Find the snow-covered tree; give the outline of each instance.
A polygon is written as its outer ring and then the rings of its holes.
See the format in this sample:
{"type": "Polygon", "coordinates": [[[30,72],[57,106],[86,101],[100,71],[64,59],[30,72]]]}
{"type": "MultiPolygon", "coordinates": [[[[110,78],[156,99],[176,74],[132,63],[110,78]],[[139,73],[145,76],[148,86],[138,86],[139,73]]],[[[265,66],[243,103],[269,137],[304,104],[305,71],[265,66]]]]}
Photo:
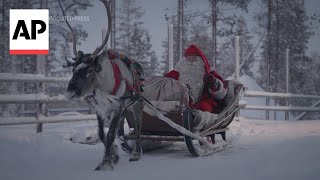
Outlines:
{"type": "MultiPolygon", "coordinates": [[[[214,58],[216,64],[223,64],[223,62],[219,62],[217,58],[218,54],[214,54],[216,53],[220,53],[216,50],[218,49],[217,43],[219,37],[219,39],[226,37],[229,37],[233,35],[233,28],[236,23],[236,19],[237,15],[234,13],[229,14],[231,13],[226,14],[224,10],[225,9],[239,9],[247,11],[247,7],[249,3],[252,0],[240,0],[242,1],[236,0],[208,0],[211,5],[211,13],[207,13],[203,15],[208,23],[211,22],[211,27],[212,43],[211,45],[213,54],[212,58],[214,58]]],[[[218,70],[218,66],[214,65],[218,70]]]]}
{"type": "Polygon", "coordinates": [[[133,54],[132,49],[134,47],[131,47],[132,43],[131,42],[133,34],[135,33],[137,34],[138,29],[135,28],[141,28],[142,23],[141,18],[144,14],[145,13],[141,6],[137,6],[136,4],[136,0],[122,0],[120,4],[120,7],[117,12],[116,15],[118,25],[116,29],[117,29],[117,41],[116,48],[127,55],[130,56],[133,54]]]}
{"type": "MultiPolygon", "coordinates": [[[[116,49],[125,54],[129,57],[134,59],[138,61],[143,66],[145,73],[146,77],[153,75],[154,69],[152,69],[151,60],[151,56],[154,52],[150,41],[151,40],[151,36],[147,30],[143,27],[143,23],[141,20],[141,18],[144,14],[142,7],[137,5],[136,0],[121,0],[120,7],[116,15],[118,20],[117,35],[118,35],[117,40],[116,49]]],[[[159,62],[156,63],[159,64],[159,62]]]]}
{"type": "Polygon", "coordinates": [[[163,72],[160,74],[163,74],[167,72],[169,72],[169,53],[168,53],[169,51],[168,46],[169,48],[168,44],[168,40],[166,39],[165,38],[162,42],[161,46],[163,49],[163,53],[161,55],[161,59],[163,63],[163,72]]]}
{"type": "MultiPolygon", "coordinates": [[[[53,76],[66,76],[70,71],[70,69],[62,68],[65,63],[65,57],[69,58],[75,56],[72,54],[70,54],[72,47],[72,34],[66,25],[65,21],[52,19],[50,22],[50,49],[51,53],[49,55],[47,64],[48,66],[48,75],[53,76]]],[[[65,14],[68,16],[74,17],[79,15],[80,12],[84,10],[91,6],[92,6],[88,0],[76,1],[78,0],[68,0],[64,1],[61,1],[62,5],[64,9],[70,7],[65,14]]],[[[81,25],[77,21],[76,23],[69,21],[75,32],[77,39],[77,45],[80,45],[82,41],[83,41],[88,37],[87,32],[83,30],[81,25]]],[[[50,12],[50,17],[62,17],[63,15],[57,1],[49,4],[50,12]]]]}
{"type": "MultiPolygon", "coordinates": [[[[68,42],[71,42],[72,40],[69,30],[66,28],[65,23],[61,21],[62,14],[58,5],[58,1],[40,0],[5,0],[0,2],[1,4],[0,8],[1,18],[0,32],[2,33],[0,36],[0,71],[3,72],[30,73],[37,73],[37,56],[32,55],[26,56],[13,56],[9,55],[9,9],[26,9],[49,8],[49,16],[54,18],[50,20],[49,44],[50,50],[46,60],[46,71],[48,76],[65,76],[67,71],[61,67],[65,63],[64,56],[61,56],[60,51],[62,46],[65,45],[64,50],[67,54],[69,50],[68,42]]],[[[7,83],[0,82],[0,93],[35,93],[37,89],[35,83],[27,83],[5,82],[7,83]]],[[[88,0],[84,0],[80,1],[76,0],[66,0],[62,2],[65,7],[72,5],[68,11],[68,15],[75,16],[79,14],[79,12],[85,9],[90,5],[88,0]]],[[[78,44],[87,37],[86,32],[82,30],[81,26],[78,25],[74,27],[78,37],[78,44]]],[[[7,105],[4,105],[0,111],[7,114],[14,115],[18,108],[10,108],[16,110],[8,110],[7,105]]],[[[9,105],[11,106],[18,107],[17,105],[9,105]]]]}
{"type": "Polygon", "coordinates": [[[312,79],[312,81],[314,82],[314,86],[313,84],[315,90],[316,90],[317,95],[320,95],[320,92],[318,91],[320,88],[320,73],[318,71],[320,68],[320,53],[318,52],[312,52],[311,55],[312,63],[311,61],[312,67],[311,65],[312,69],[311,69],[308,74],[309,76],[308,78],[312,79]]]}
{"type": "MultiPolygon", "coordinates": [[[[65,42],[71,42],[72,40],[70,32],[66,27],[65,23],[61,20],[62,14],[57,1],[39,0],[31,0],[27,1],[23,0],[14,0],[10,1],[0,1],[5,3],[3,7],[5,13],[3,17],[4,19],[3,23],[1,26],[1,31],[4,34],[9,34],[8,30],[9,24],[9,9],[29,9],[44,8],[48,8],[50,13],[49,16],[54,18],[49,20],[50,25],[49,44],[50,49],[48,58],[47,63],[48,67],[49,75],[53,75],[62,74],[56,68],[60,69],[62,71],[66,71],[60,68],[64,63],[64,57],[59,57],[60,47],[67,44],[65,42]],[[53,59],[55,61],[52,66],[53,59]],[[54,57],[58,56],[58,58],[54,57]]],[[[34,61],[26,62],[31,64],[21,63],[22,57],[17,57],[17,62],[12,62],[8,53],[9,38],[6,36],[1,37],[1,46],[3,51],[0,55],[4,60],[0,62],[4,64],[14,64],[18,66],[23,66],[23,68],[17,66],[17,72],[24,72],[20,69],[28,69],[25,67],[35,67],[35,56],[30,56],[34,58],[34,61]]],[[[90,5],[88,0],[79,1],[75,0],[67,0],[62,2],[63,6],[66,7],[72,5],[67,12],[69,16],[73,17],[78,15],[80,11],[84,10],[90,5]]],[[[74,25],[75,30],[78,38],[78,44],[87,37],[87,33],[83,31],[81,25],[74,25]]],[[[4,68],[2,72],[11,71],[7,68],[4,68]]],[[[35,71],[31,71],[32,69],[26,71],[30,73],[36,73],[35,71]]],[[[0,66],[2,67],[7,67],[9,66],[0,66]]],[[[1,9],[1,13],[3,12],[1,9]]]]}
{"type": "Polygon", "coordinates": [[[235,51],[234,47],[235,35],[239,35],[239,43],[240,53],[239,51],[241,70],[244,72],[249,75],[253,75],[252,71],[251,73],[251,68],[256,60],[254,55],[256,48],[253,46],[252,41],[253,37],[251,32],[248,30],[246,22],[244,17],[240,16],[241,17],[236,18],[236,24],[232,34],[234,35],[227,37],[218,50],[218,66],[217,66],[220,71],[219,71],[224,77],[228,77],[234,73],[235,69],[235,51]]]}
{"type": "MultiPolygon", "coordinates": [[[[302,66],[304,61],[308,61],[306,57],[306,53],[308,41],[312,34],[313,34],[308,24],[309,18],[305,11],[303,2],[299,0],[275,0],[277,1],[272,1],[270,10],[271,10],[270,16],[265,15],[268,12],[261,11],[256,17],[258,24],[262,29],[266,29],[268,17],[271,25],[269,36],[265,39],[263,47],[262,58],[260,69],[261,77],[264,77],[258,80],[263,87],[267,88],[267,68],[268,56],[270,56],[270,90],[280,92],[285,90],[285,68],[285,52],[286,48],[290,48],[290,71],[295,73],[290,73],[290,88],[292,93],[304,93],[300,84],[304,82],[303,74],[308,73],[303,71],[302,66]],[[268,50],[268,46],[271,48],[268,50]]],[[[261,2],[267,5],[267,1],[264,0],[261,2]]]]}
{"type": "MultiPolygon", "coordinates": [[[[285,54],[287,47],[289,50],[289,69],[290,73],[289,90],[291,93],[302,94],[316,94],[315,86],[312,69],[316,67],[312,64],[312,59],[305,54],[308,47],[308,42],[313,34],[313,28],[314,16],[307,15],[304,5],[304,1],[298,0],[274,0],[272,1],[262,0],[262,6],[268,6],[269,11],[260,11],[255,18],[263,32],[267,29],[267,35],[263,43],[260,66],[260,77],[257,81],[267,90],[278,92],[285,92],[286,88],[286,73],[285,54]]],[[[301,99],[291,99],[290,104],[297,106],[311,105],[310,100],[306,100],[299,98],[301,99]]],[[[280,101],[276,100],[276,103],[283,103],[280,101]]]]}
{"type": "MultiPolygon", "coordinates": [[[[212,44],[212,36],[209,35],[211,31],[211,23],[212,21],[210,12],[207,11],[209,10],[197,11],[192,10],[192,3],[198,3],[195,1],[184,1],[183,30],[183,46],[183,51],[192,42],[197,44],[204,51],[208,59],[211,66],[212,66],[212,59],[213,55],[212,44]]],[[[238,8],[243,10],[247,10],[247,6],[251,0],[238,1],[228,0],[217,0],[218,11],[218,15],[217,34],[220,42],[228,41],[230,44],[230,37],[234,35],[234,29],[237,20],[237,16],[233,14],[229,15],[224,15],[224,8],[219,7],[238,8]]],[[[179,58],[177,52],[178,45],[179,40],[178,35],[178,19],[176,14],[166,14],[165,16],[168,22],[172,23],[174,26],[174,63],[176,63],[179,58]]],[[[166,38],[162,43],[162,47],[164,48],[164,52],[162,55],[162,59],[167,62],[168,58],[168,44],[166,38]]],[[[219,72],[223,71],[223,67],[219,67],[218,70],[219,72]]],[[[224,62],[216,62],[220,64],[224,64],[224,62]]],[[[209,3],[212,3],[212,0],[209,0],[209,3]]]]}
{"type": "Polygon", "coordinates": [[[150,66],[153,71],[153,72],[150,73],[153,75],[162,75],[164,73],[165,69],[165,63],[163,61],[159,61],[157,57],[155,52],[154,51],[151,53],[150,60],[150,66]]]}

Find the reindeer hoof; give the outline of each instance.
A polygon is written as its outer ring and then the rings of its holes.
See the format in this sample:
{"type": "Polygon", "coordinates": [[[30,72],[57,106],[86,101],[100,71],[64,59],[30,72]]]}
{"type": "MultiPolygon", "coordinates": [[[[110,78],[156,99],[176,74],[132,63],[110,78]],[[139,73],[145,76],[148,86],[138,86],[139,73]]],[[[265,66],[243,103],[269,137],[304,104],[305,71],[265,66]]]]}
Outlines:
{"type": "Polygon", "coordinates": [[[132,155],[129,160],[130,162],[135,161],[139,161],[140,160],[141,154],[139,153],[135,154],[132,154],[132,155]]]}
{"type": "Polygon", "coordinates": [[[98,171],[101,170],[100,165],[98,166],[94,169],[94,171],[98,171]]]}
{"type": "Polygon", "coordinates": [[[113,170],[114,169],[114,165],[110,164],[112,163],[106,163],[108,164],[104,163],[99,165],[94,169],[94,171],[98,171],[102,170],[106,171],[107,170],[113,170]]]}
{"type": "Polygon", "coordinates": [[[140,158],[135,158],[131,157],[129,160],[130,162],[139,161],[140,158]]]}
{"type": "Polygon", "coordinates": [[[112,160],[112,164],[117,164],[119,161],[119,156],[117,155],[113,155],[112,160]]]}
{"type": "Polygon", "coordinates": [[[98,165],[95,169],[95,171],[104,170],[113,170],[115,166],[119,161],[119,156],[117,154],[113,154],[112,156],[111,154],[111,158],[107,160],[105,160],[98,165]]]}

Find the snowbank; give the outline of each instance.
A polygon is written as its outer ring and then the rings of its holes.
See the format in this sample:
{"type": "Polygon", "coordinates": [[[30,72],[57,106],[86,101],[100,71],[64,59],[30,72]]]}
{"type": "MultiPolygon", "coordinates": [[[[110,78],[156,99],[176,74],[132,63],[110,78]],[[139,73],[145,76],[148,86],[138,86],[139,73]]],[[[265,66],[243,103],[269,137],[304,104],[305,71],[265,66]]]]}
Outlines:
{"type": "Polygon", "coordinates": [[[186,180],[203,179],[229,179],[246,180],[250,179],[269,180],[281,180],[285,179],[296,180],[306,179],[311,180],[319,179],[320,155],[320,121],[263,121],[242,120],[231,123],[231,132],[227,133],[227,137],[232,141],[233,147],[210,156],[197,158],[191,156],[183,143],[176,143],[167,147],[143,154],[141,162],[128,162],[129,155],[121,151],[120,162],[114,171],[93,172],[93,168],[100,162],[103,152],[103,147],[101,143],[93,146],[72,143],[68,140],[77,133],[89,135],[96,133],[96,122],[54,124],[44,125],[44,133],[35,134],[35,126],[28,125],[5,127],[0,127],[0,179],[9,180],[17,179],[50,180],[64,179],[73,180],[120,179],[147,180],[182,179],[186,180]]]}

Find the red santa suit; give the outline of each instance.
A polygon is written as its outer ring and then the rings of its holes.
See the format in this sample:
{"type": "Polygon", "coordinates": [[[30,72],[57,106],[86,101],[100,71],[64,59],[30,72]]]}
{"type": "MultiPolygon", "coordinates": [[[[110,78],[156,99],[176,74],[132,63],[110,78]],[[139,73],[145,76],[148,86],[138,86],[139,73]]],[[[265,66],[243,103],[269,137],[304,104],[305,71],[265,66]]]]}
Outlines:
{"type": "Polygon", "coordinates": [[[186,57],[179,61],[175,67],[175,71],[174,69],[163,76],[171,78],[178,80],[187,85],[190,91],[191,98],[190,105],[192,108],[197,109],[208,112],[219,113],[220,110],[219,103],[226,95],[227,91],[226,86],[221,76],[215,71],[210,71],[210,67],[208,61],[202,51],[194,45],[192,45],[185,50],[184,57],[186,57]]]}

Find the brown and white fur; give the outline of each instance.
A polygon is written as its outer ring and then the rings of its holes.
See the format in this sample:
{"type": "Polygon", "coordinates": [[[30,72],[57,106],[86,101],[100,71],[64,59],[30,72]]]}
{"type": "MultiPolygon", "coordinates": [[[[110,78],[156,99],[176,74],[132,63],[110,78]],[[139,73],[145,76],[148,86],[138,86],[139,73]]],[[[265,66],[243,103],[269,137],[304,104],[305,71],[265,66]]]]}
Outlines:
{"type": "MultiPolygon", "coordinates": [[[[122,99],[122,97],[132,96],[132,92],[126,91],[126,84],[124,80],[121,80],[120,86],[115,95],[111,95],[115,82],[112,65],[105,52],[103,52],[97,57],[94,64],[90,64],[82,63],[75,67],[73,76],[68,85],[66,93],[66,97],[73,101],[85,96],[86,101],[93,107],[97,115],[98,123],[98,132],[100,140],[102,141],[105,147],[105,154],[102,161],[96,170],[105,169],[113,169],[119,158],[114,142],[120,123],[124,117],[125,106],[132,101],[129,99],[122,99]],[[105,136],[104,128],[107,122],[109,126],[109,130],[107,136],[105,136]]],[[[140,141],[141,118],[143,106],[143,100],[139,100],[132,107],[136,121],[137,142],[131,156],[130,161],[140,160],[141,152],[140,141]]],[[[133,76],[130,70],[122,61],[118,60],[114,62],[117,63],[121,72],[122,77],[127,80],[130,84],[133,84],[133,76]]]]}
{"type": "MultiPolygon", "coordinates": [[[[85,54],[82,52],[76,50],[76,36],[70,24],[66,21],[67,25],[71,31],[73,36],[73,51],[75,56],[72,61],[67,59],[67,66],[73,66],[73,74],[66,91],[66,96],[69,100],[74,101],[84,97],[88,104],[94,107],[97,115],[98,123],[98,131],[99,137],[104,144],[105,150],[102,162],[97,166],[95,170],[109,169],[113,169],[119,158],[117,151],[117,148],[114,142],[119,125],[123,119],[126,105],[134,101],[135,103],[131,108],[133,109],[136,127],[135,126],[137,139],[135,148],[133,149],[130,161],[134,161],[139,160],[141,155],[140,136],[143,105],[143,100],[135,93],[126,89],[127,84],[133,85],[134,75],[129,67],[122,61],[116,58],[115,60],[110,60],[109,57],[105,51],[100,53],[106,44],[111,31],[111,22],[110,1],[105,0],[101,0],[107,10],[108,24],[108,28],[107,33],[103,42],[92,54],[85,54]],[[121,81],[120,86],[115,94],[112,93],[115,82],[112,61],[117,64],[121,73],[121,81]],[[109,123],[109,130],[106,136],[104,131],[105,123],[109,123]],[[129,98],[122,98],[124,97],[131,97],[129,98]]],[[[58,2],[64,16],[66,16],[66,12],[70,6],[64,9],[63,4],[60,0],[58,2]]]]}

